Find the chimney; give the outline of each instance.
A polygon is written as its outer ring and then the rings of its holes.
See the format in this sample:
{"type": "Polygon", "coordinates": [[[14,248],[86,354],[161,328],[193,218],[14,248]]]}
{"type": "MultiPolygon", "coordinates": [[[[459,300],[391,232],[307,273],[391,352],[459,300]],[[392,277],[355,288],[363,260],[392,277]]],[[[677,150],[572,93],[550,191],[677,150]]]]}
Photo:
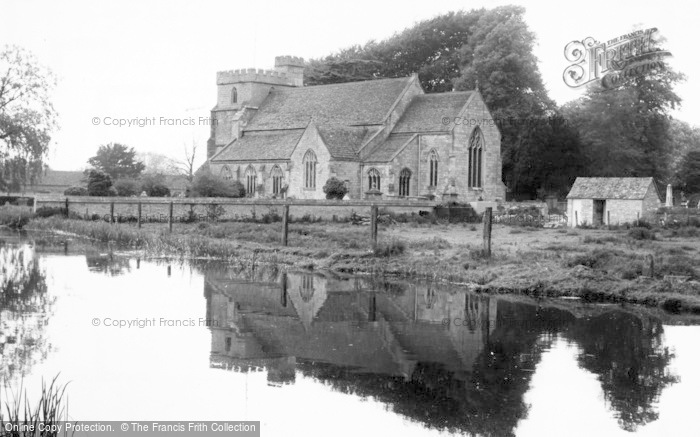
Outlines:
{"type": "Polygon", "coordinates": [[[277,56],[275,59],[275,70],[281,73],[286,73],[290,85],[300,87],[304,85],[304,65],[305,67],[304,59],[300,57],[288,56],[277,56]]]}

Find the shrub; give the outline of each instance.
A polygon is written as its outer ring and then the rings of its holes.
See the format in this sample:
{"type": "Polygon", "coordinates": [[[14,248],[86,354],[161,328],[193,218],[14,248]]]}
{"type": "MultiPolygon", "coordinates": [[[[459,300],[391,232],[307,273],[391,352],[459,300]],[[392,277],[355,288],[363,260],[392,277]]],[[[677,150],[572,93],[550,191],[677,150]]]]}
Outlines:
{"type": "Polygon", "coordinates": [[[65,216],[66,212],[65,208],[55,207],[49,207],[45,206],[37,209],[34,215],[37,217],[44,218],[53,216],[58,215],[65,216]]]}
{"type": "Polygon", "coordinates": [[[78,186],[73,186],[75,187],[71,187],[67,188],[64,192],[64,195],[69,196],[87,196],[88,192],[87,188],[78,186]]]}
{"type": "Polygon", "coordinates": [[[385,242],[377,244],[377,245],[374,249],[374,255],[380,257],[387,257],[399,255],[404,254],[406,246],[404,242],[399,240],[392,240],[386,244],[385,242]]]}
{"type": "Polygon", "coordinates": [[[649,229],[640,227],[636,227],[628,230],[628,236],[633,239],[638,240],[655,240],[655,233],[649,229]]]}
{"type": "Polygon", "coordinates": [[[140,194],[141,190],[141,185],[138,181],[131,179],[122,179],[115,182],[114,187],[118,196],[127,197],[134,196],[140,194]]]}
{"type": "Polygon", "coordinates": [[[328,179],[323,188],[323,191],[326,195],[326,199],[335,199],[342,200],[346,194],[347,194],[348,190],[344,182],[334,177],[328,179]]]}
{"type": "Polygon", "coordinates": [[[88,177],[88,184],[87,191],[89,196],[108,196],[112,195],[113,191],[109,191],[112,186],[112,182],[110,176],[98,170],[89,170],[88,177]]]}
{"type": "Polygon", "coordinates": [[[161,174],[149,174],[144,177],[141,184],[140,191],[146,192],[147,195],[151,197],[166,197],[170,195],[170,190],[166,184],[165,176],[161,174]]]}
{"type": "Polygon", "coordinates": [[[222,197],[237,198],[244,197],[246,193],[242,183],[238,181],[230,181],[213,175],[209,173],[204,173],[197,176],[194,181],[192,187],[191,192],[194,197],[222,197]]]}

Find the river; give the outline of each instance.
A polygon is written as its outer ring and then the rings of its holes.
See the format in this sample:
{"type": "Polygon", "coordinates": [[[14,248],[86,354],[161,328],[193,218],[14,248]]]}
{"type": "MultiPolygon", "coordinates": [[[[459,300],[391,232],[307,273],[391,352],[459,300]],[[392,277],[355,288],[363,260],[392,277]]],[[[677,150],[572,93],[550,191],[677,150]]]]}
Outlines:
{"type": "Polygon", "coordinates": [[[11,388],[23,384],[30,398],[40,390],[42,379],[66,383],[68,420],[261,420],[262,435],[348,436],[515,435],[519,436],[570,435],[627,436],[698,435],[693,398],[700,390],[700,329],[690,317],[674,317],[652,309],[588,304],[567,300],[535,301],[524,297],[479,295],[460,287],[314,272],[282,272],[272,265],[244,269],[215,262],[183,262],[139,259],[135,253],[119,253],[104,247],[68,243],[60,245],[13,237],[0,239],[0,376],[11,388]]]}

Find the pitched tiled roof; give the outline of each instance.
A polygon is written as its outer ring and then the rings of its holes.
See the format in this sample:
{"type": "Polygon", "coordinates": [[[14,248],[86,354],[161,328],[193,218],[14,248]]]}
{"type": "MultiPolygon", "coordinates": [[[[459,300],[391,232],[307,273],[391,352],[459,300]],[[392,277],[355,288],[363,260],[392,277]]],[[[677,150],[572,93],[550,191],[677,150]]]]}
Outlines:
{"type": "Polygon", "coordinates": [[[449,131],[454,125],[454,123],[443,124],[443,118],[446,117],[451,121],[458,115],[467,102],[472,93],[470,90],[465,92],[451,92],[419,95],[415,96],[392,132],[401,132],[405,133],[441,131],[449,131]]]}
{"type": "Polygon", "coordinates": [[[361,146],[378,131],[381,127],[347,126],[327,126],[317,126],[318,131],[329,150],[332,157],[337,158],[357,158],[357,154],[361,146]]]}
{"type": "Polygon", "coordinates": [[[218,154],[211,159],[215,162],[222,161],[237,161],[289,159],[294,149],[301,138],[306,129],[301,129],[255,132],[245,132],[243,136],[225,148],[218,154]]]}
{"type": "Polygon", "coordinates": [[[403,134],[399,135],[395,134],[391,134],[384,143],[383,143],[364,161],[369,162],[389,162],[397,151],[398,152],[407,142],[415,139],[415,135],[409,135],[403,134]]]}
{"type": "Polygon", "coordinates": [[[651,185],[654,183],[653,178],[649,177],[640,178],[630,177],[578,177],[566,198],[603,199],[643,199],[651,185]]]}
{"type": "Polygon", "coordinates": [[[364,125],[381,124],[412,78],[387,79],[293,88],[278,88],[271,91],[245,130],[293,129],[303,128],[312,120],[317,124],[364,125]]]}

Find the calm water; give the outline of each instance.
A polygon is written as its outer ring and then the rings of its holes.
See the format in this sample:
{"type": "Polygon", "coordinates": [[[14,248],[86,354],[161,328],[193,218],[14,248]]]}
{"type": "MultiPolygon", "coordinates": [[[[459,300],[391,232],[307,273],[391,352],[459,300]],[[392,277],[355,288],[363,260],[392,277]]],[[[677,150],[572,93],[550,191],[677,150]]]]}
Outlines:
{"type": "Polygon", "coordinates": [[[261,420],[264,436],[293,435],[324,436],[534,435],[698,435],[695,398],[700,389],[700,354],[697,344],[700,328],[652,311],[614,306],[589,306],[569,301],[539,303],[523,299],[477,295],[431,285],[312,274],[287,274],[261,269],[251,272],[211,263],[181,264],[140,260],[94,248],[45,247],[0,239],[0,376],[15,384],[22,379],[30,394],[37,391],[42,378],[52,379],[60,371],[60,381],[68,383],[70,420],[261,420]]]}

